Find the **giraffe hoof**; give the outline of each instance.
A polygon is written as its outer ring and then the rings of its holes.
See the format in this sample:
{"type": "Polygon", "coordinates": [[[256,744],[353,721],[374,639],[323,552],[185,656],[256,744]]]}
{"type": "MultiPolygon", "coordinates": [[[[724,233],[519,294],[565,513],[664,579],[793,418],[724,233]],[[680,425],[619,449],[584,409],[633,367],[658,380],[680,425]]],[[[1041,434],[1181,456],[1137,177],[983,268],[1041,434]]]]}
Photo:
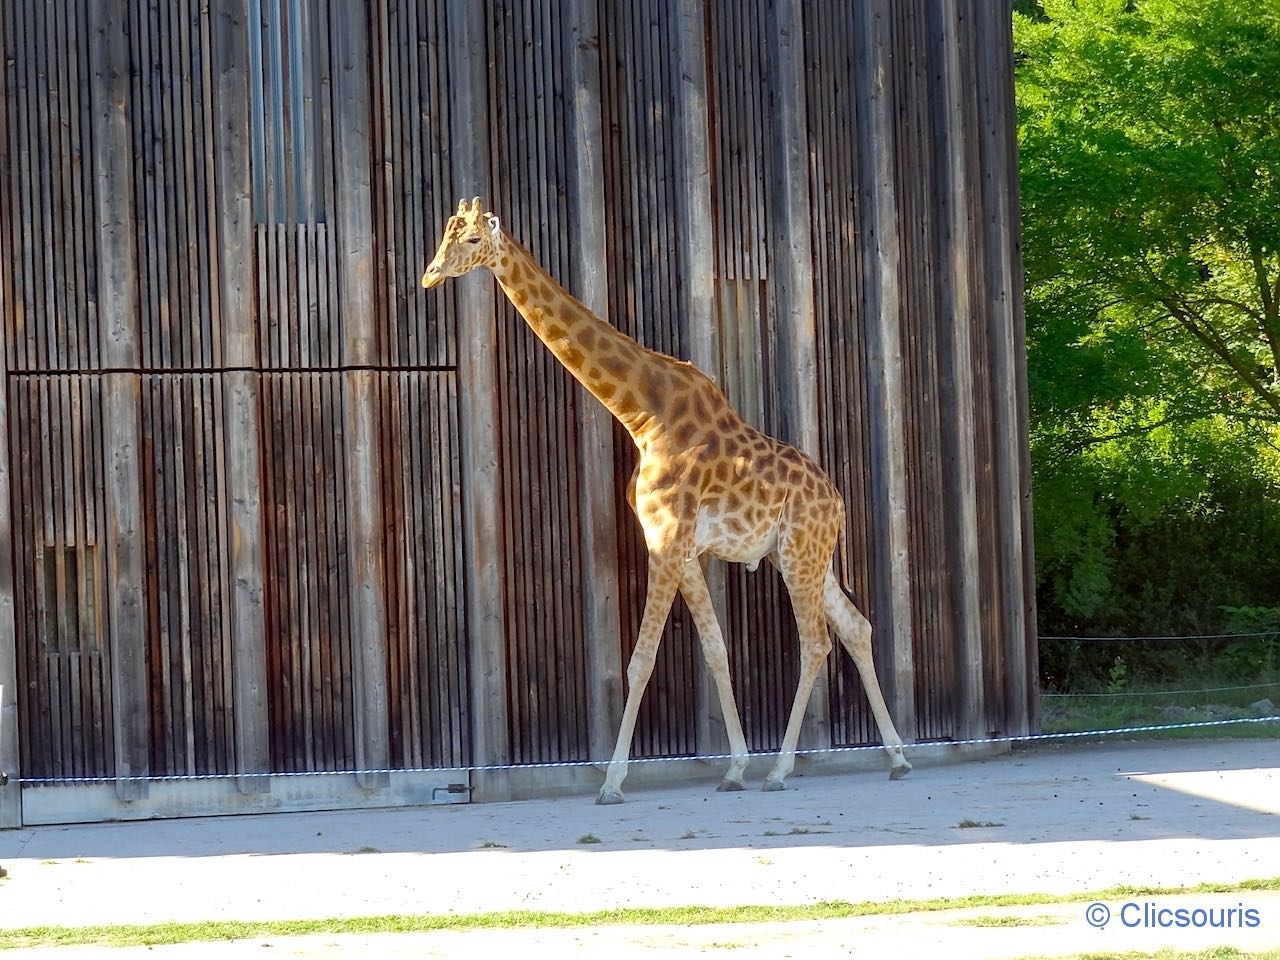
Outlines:
{"type": "Polygon", "coordinates": [[[889,780],[894,781],[899,780],[906,776],[912,769],[912,765],[904,759],[900,764],[896,764],[892,766],[889,772],[889,780]]]}
{"type": "Polygon", "coordinates": [[[612,805],[624,803],[624,797],[619,791],[602,789],[596,799],[596,805],[612,805]]]}
{"type": "Polygon", "coordinates": [[[768,778],[762,784],[762,792],[777,792],[785,789],[784,781],[768,778]]]}
{"type": "Polygon", "coordinates": [[[731,792],[742,791],[746,788],[742,781],[725,778],[720,783],[717,788],[717,792],[731,792]]]}

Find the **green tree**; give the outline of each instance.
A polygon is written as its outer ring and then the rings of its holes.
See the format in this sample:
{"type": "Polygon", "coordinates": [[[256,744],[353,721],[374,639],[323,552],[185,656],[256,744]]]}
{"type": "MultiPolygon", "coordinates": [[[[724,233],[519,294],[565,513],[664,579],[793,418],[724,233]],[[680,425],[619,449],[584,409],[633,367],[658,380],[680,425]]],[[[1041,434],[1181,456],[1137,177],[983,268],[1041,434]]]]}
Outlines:
{"type": "Polygon", "coordinates": [[[1280,546],[1262,535],[1276,532],[1280,483],[1280,6],[1243,0],[1046,0],[1020,4],[1014,17],[1029,355],[1042,622],[1055,630],[1083,623],[1116,630],[1210,628],[1226,607],[1280,602],[1280,546]]]}

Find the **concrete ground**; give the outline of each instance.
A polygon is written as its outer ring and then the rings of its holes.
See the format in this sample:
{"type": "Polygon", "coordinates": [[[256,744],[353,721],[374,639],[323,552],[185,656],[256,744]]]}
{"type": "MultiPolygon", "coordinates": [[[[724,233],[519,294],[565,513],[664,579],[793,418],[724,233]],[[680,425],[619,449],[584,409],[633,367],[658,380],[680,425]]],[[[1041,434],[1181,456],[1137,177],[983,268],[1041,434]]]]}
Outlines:
{"type": "MultiPolygon", "coordinates": [[[[787,792],[716,794],[713,783],[632,792],[623,807],[594,807],[590,797],[366,812],[319,813],[32,828],[0,833],[0,862],[11,874],[0,886],[0,928],[217,919],[282,919],[529,909],[579,911],[625,906],[795,904],[834,899],[861,901],[990,893],[1091,891],[1119,884],[1173,886],[1280,876],[1280,740],[1052,745],[952,766],[919,769],[898,783],[874,774],[794,777],[787,792]]],[[[636,955],[725,953],[733,957],[801,955],[878,956],[893,943],[945,949],[947,956],[1012,956],[1201,943],[1280,947],[1280,896],[1245,893],[1178,903],[1258,909],[1257,928],[1212,931],[1093,929],[1084,922],[1084,904],[1026,909],[1037,925],[1005,928],[959,926],[952,915],[690,928],[608,928],[270,940],[273,956],[442,956],[465,952],[482,956],[518,945],[522,954],[636,955]]],[[[147,949],[146,956],[213,956],[223,945],[147,949]]],[[[27,954],[89,955],[93,949],[67,948],[27,954]]],[[[134,950],[112,950],[110,957],[131,960],[134,950]]]]}

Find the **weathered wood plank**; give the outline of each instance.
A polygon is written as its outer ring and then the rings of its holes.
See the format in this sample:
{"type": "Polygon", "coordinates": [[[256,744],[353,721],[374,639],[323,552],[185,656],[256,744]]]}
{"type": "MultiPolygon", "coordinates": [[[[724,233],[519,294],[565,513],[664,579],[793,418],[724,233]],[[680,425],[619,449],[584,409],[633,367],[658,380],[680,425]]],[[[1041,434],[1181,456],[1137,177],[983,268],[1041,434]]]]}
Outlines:
{"type": "Polygon", "coordinates": [[[899,733],[909,742],[916,734],[916,720],[907,519],[902,354],[899,329],[901,304],[899,227],[897,217],[892,156],[894,106],[889,76],[891,49],[888,0],[879,0],[859,8],[856,62],[859,86],[865,90],[866,121],[860,125],[861,197],[871,216],[864,249],[868,269],[867,320],[870,396],[871,464],[876,521],[877,559],[886,572],[881,582],[882,595],[877,602],[877,648],[890,668],[880,673],[899,733]]]}
{"type": "MultiPolygon", "coordinates": [[[[343,396],[346,428],[347,494],[349,535],[348,550],[352,591],[351,632],[356,662],[356,756],[359,767],[381,769],[390,763],[386,702],[387,690],[385,583],[382,556],[379,438],[376,427],[376,381],[368,370],[352,370],[344,374],[343,396]]],[[[342,320],[345,331],[343,364],[361,366],[375,363],[378,357],[372,282],[374,277],[370,132],[372,105],[368,70],[369,38],[363,5],[331,7],[333,29],[336,179],[343,185],[337,213],[341,240],[339,262],[342,320]]],[[[386,775],[359,776],[360,786],[376,790],[390,783],[386,775]]]]}
{"type": "Polygon", "coordinates": [[[1007,673],[1012,697],[1026,702],[1026,733],[1040,733],[1040,681],[1032,490],[1029,445],[1029,404],[1024,291],[1025,287],[1020,222],[1020,184],[1018,168],[1014,82],[1014,55],[1011,36],[1004,32],[1010,21],[1007,1],[1000,5],[1004,18],[994,20],[1001,31],[998,81],[1003,108],[1002,127],[1006,148],[1005,170],[1008,181],[1008,231],[1013,319],[1013,355],[1015,375],[1019,491],[1022,541],[1021,557],[1026,663],[1021,675],[1007,673]]]}
{"type": "Polygon", "coordinates": [[[1011,695],[1017,687],[1011,680],[1026,682],[1028,635],[1024,597],[1022,471],[1024,455],[1021,438],[1018,362],[1015,327],[1023,321],[1014,311],[1014,267],[1011,239],[1015,215],[1010,208],[1010,193],[1014,177],[1010,171],[1011,151],[1006,140],[1013,132],[1012,106],[1002,95],[1002,65],[1007,62],[1012,30],[1004,3],[981,7],[976,20],[977,47],[986,55],[977,55],[980,141],[988,254],[986,282],[995,410],[997,513],[1002,590],[1002,612],[1008,733],[1028,732],[1030,699],[1011,695]]]}
{"type": "MultiPolygon", "coordinates": [[[[781,436],[821,463],[818,421],[818,386],[813,253],[811,241],[812,209],[808,171],[809,132],[805,98],[805,66],[803,9],[800,0],[782,0],[775,6],[770,45],[775,68],[773,76],[773,122],[779,136],[765,139],[777,151],[769,191],[774,207],[769,213],[778,235],[772,238],[775,266],[772,271],[773,289],[780,310],[776,322],[778,352],[774,359],[781,410],[774,425],[781,436]]],[[[824,748],[832,745],[827,677],[824,666],[808,703],[799,746],[824,748]]]]}
{"type": "MultiPolygon", "coordinates": [[[[714,231],[717,223],[712,207],[711,109],[703,3],[699,0],[682,0],[674,16],[678,43],[679,150],[684,162],[678,170],[679,188],[675,196],[675,219],[685,243],[681,255],[683,300],[678,304],[687,317],[688,359],[718,385],[721,380],[720,332],[716,310],[714,231]]],[[[725,724],[714,682],[702,657],[698,657],[694,705],[697,718],[696,748],[700,752],[725,753],[729,747],[725,724]]],[[[721,564],[710,565],[704,573],[723,632],[726,624],[724,570],[721,564]]]]}
{"type": "MultiPolygon", "coordinates": [[[[10,349],[5,342],[6,338],[0,340],[0,771],[8,775],[10,782],[0,787],[0,829],[22,826],[20,787],[17,780],[21,767],[19,699],[19,648],[16,622],[18,593],[15,585],[13,548],[15,540],[11,493],[13,488],[10,453],[9,363],[10,349]]],[[[0,316],[8,329],[11,304],[11,289],[7,282],[0,286],[0,316]]],[[[8,130],[8,95],[0,99],[0,129],[8,130]]],[[[0,143],[4,155],[0,159],[0,168],[8,158],[7,142],[0,143]]],[[[3,216],[0,223],[9,223],[10,216],[3,216]]],[[[5,25],[0,21],[0,33],[5,25]]]]}
{"type": "Polygon", "coordinates": [[[963,139],[970,135],[964,99],[973,92],[964,80],[960,25],[969,9],[955,0],[941,0],[932,13],[930,49],[942,81],[935,103],[939,133],[936,153],[941,183],[937,195],[942,210],[941,315],[942,406],[949,416],[944,435],[944,459],[948,530],[954,548],[953,597],[957,634],[958,732],[961,737],[978,737],[986,734],[983,714],[984,686],[977,503],[975,396],[970,353],[972,316],[968,264],[971,251],[969,212],[971,172],[967,165],[963,139]]]}
{"type": "MultiPolygon", "coordinates": [[[[211,0],[210,7],[216,181],[219,189],[215,227],[218,240],[217,289],[221,355],[228,366],[239,369],[223,374],[223,449],[228,556],[229,633],[232,658],[236,773],[260,773],[270,768],[264,593],[264,551],[260,480],[259,376],[247,371],[259,365],[253,292],[253,218],[249,165],[248,15],[247,0],[211,0]]],[[[263,776],[238,779],[240,793],[269,792],[271,782],[263,776]]]]}
{"type": "MultiPolygon", "coordinates": [[[[498,458],[497,362],[494,285],[473,279],[461,284],[456,300],[460,318],[458,362],[460,401],[463,536],[468,567],[464,576],[469,645],[470,700],[475,706],[472,718],[472,760],[480,764],[507,762],[510,756],[507,709],[506,626],[503,605],[502,550],[498,458]]],[[[490,144],[486,125],[473,122],[486,111],[488,52],[484,8],[471,4],[453,7],[448,11],[448,62],[453,178],[461,195],[489,195],[490,144]]],[[[473,797],[478,800],[503,798],[508,789],[504,778],[490,775],[472,775],[473,797]]]]}
{"type": "MultiPolygon", "coordinates": [[[[137,799],[146,795],[145,778],[149,769],[147,692],[145,666],[146,634],[142,588],[142,552],[139,496],[139,383],[134,373],[109,374],[105,394],[106,517],[112,669],[114,691],[116,775],[133,779],[117,781],[120,799],[137,799]]],[[[133,230],[135,213],[132,192],[117,185],[131,181],[131,143],[128,112],[129,92],[128,3],[112,0],[95,5],[91,54],[92,84],[94,95],[94,170],[98,178],[97,203],[100,314],[104,364],[117,369],[134,369],[139,361],[138,337],[137,260],[133,230]]]]}
{"type": "MultiPolygon", "coordinates": [[[[582,598],[586,630],[588,691],[588,751],[593,758],[610,754],[621,712],[622,673],[618,607],[618,549],[613,491],[614,438],[611,415],[599,403],[578,403],[580,495],[577,505],[581,539],[580,550],[584,571],[582,598]]],[[[566,13],[569,21],[569,75],[572,86],[572,119],[573,147],[577,158],[574,186],[576,205],[571,230],[576,255],[577,297],[598,316],[608,317],[608,290],[604,214],[604,166],[602,152],[600,41],[596,5],[588,0],[573,0],[566,13]]]]}

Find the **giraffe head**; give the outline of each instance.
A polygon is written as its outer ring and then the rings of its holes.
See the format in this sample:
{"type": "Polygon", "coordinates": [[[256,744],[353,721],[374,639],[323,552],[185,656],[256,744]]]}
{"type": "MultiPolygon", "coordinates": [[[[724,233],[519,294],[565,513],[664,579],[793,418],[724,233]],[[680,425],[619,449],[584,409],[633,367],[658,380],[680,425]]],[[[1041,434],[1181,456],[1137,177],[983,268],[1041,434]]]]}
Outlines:
{"type": "Polygon", "coordinates": [[[491,213],[484,213],[478,196],[469,206],[465,200],[460,201],[457,212],[446,223],[443,237],[434,257],[425,270],[421,279],[422,286],[429,289],[438,285],[447,278],[461,276],[480,266],[491,267],[497,262],[501,231],[498,218],[491,213]]]}

